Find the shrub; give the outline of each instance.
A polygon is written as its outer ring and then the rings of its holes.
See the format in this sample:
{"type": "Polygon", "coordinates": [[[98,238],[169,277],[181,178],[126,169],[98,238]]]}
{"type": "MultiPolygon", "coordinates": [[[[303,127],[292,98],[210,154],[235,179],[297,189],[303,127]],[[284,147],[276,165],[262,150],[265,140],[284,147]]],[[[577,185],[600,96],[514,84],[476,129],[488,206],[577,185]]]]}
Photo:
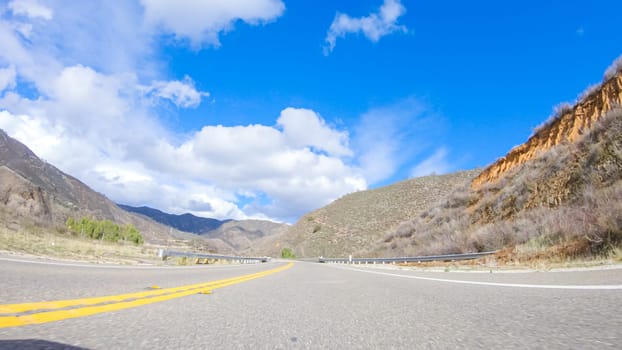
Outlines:
{"type": "Polygon", "coordinates": [[[283,248],[281,251],[281,258],[288,259],[295,259],[296,257],[296,256],[293,251],[289,248],[283,248]]]}
{"type": "Polygon", "coordinates": [[[139,231],[134,226],[130,224],[122,227],[109,220],[96,220],[85,217],[82,218],[78,221],[70,216],[66,222],[67,229],[74,234],[95,239],[104,240],[112,242],[124,241],[128,241],[138,245],[144,242],[143,238],[139,231]]]}
{"type": "Polygon", "coordinates": [[[622,72],[622,55],[619,56],[619,57],[615,59],[613,63],[608,67],[604,74],[604,80],[606,80],[610,79],[620,72],[621,70],[622,72]]]}

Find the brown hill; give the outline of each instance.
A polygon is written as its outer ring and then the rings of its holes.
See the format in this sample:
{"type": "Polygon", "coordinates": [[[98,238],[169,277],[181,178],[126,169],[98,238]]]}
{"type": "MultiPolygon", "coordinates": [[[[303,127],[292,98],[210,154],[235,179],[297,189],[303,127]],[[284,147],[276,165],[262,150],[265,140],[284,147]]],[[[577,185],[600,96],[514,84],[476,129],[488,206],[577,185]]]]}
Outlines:
{"type": "Polygon", "coordinates": [[[326,257],[345,256],[367,250],[384,236],[386,232],[394,228],[400,223],[416,216],[419,212],[430,208],[440,199],[462,186],[466,186],[480,171],[474,170],[439,176],[429,176],[411,179],[388,186],[372,190],[356,192],[345,196],[326,206],[304,216],[280,239],[268,240],[264,249],[275,255],[282,247],[292,248],[298,257],[313,257],[322,256],[326,257]]]}
{"type": "Polygon", "coordinates": [[[20,142],[8,136],[4,131],[0,129],[0,225],[14,231],[33,225],[44,228],[62,228],[69,217],[79,218],[84,216],[100,219],[107,219],[120,224],[132,224],[138,228],[148,243],[162,244],[183,243],[207,249],[203,240],[189,234],[178,231],[157,223],[147,218],[129,213],[121,209],[103,195],[94,191],[77,179],[60,171],[55,167],[39,159],[33,152],[20,142]]]}
{"type": "Polygon", "coordinates": [[[620,107],[622,73],[617,68],[601,85],[591,89],[575,106],[565,111],[543,127],[525,144],[514,149],[506,156],[492,165],[473,181],[472,186],[467,186],[449,196],[438,206],[402,224],[385,238],[384,242],[373,250],[375,254],[390,255],[409,255],[455,253],[507,248],[514,254],[558,259],[613,255],[622,260],[622,111],[620,107]]]}
{"type": "Polygon", "coordinates": [[[206,232],[204,235],[211,238],[220,240],[231,247],[236,253],[244,255],[269,255],[273,252],[276,257],[277,253],[265,248],[275,240],[279,239],[286,233],[290,226],[286,224],[279,223],[263,220],[233,220],[224,223],[216,229],[206,232]]]}

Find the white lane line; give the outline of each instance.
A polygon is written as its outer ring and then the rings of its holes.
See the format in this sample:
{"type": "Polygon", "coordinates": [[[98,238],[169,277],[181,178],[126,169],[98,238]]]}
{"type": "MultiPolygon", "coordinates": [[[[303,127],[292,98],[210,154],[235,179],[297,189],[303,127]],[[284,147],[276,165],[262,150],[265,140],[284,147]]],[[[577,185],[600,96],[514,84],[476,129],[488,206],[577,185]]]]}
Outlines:
{"type": "Polygon", "coordinates": [[[502,287],[527,288],[556,289],[583,290],[622,290],[622,285],[550,285],[528,284],[502,283],[457,280],[436,278],[416,276],[374,271],[368,271],[360,269],[344,267],[338,267],[338,268],[366,273],[382,275],[396,277],[414,279],[441,282],[476,285],[502,287]]]}

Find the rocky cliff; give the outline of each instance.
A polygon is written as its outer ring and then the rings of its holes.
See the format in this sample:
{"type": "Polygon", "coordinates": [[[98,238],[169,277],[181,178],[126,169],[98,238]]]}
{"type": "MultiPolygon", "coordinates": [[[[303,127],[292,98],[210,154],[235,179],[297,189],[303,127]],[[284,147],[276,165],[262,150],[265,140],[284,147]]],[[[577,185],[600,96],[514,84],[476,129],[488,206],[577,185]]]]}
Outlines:
{"type": "Polygon", "coordinates": [[[525,143],[512,149],[507,155],[498,160],[483,171],[472,182],[472,187],[477,188],[486,183],[494,182],[504,175],[507,171],[536,157],[536,155],[564,142],[574,142],[600,118],[615,107],[622,105],[622,72],[618,72],[608,79],[599,87],[592,90],[577,102],[573,107],[566,110],[561,113],[551,121],[538,129],[530,139],[525,143]]]}

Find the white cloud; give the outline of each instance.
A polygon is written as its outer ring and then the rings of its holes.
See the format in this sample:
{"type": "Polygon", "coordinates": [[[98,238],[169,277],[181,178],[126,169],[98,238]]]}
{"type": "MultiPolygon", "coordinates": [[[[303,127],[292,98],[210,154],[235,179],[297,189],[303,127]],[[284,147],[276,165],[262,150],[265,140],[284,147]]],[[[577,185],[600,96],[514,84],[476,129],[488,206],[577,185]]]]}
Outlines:
{"type": "Polygon", "coordinates": [[[447,159],[448,151],[444,147],[440,147],[442,148],[437,149],[434,153],[424,160],[415,166],[411,171],[411,177],[418,177],[430,175],[437,175],[444,174],[452,170],[452,166],[447,159]]]}
{"type": "Polygon", "coordinates": [[[318,114],[311,110],[305,109],[287,108],[281,112],[280,116],[276,123],[282,128],[288,144],[296,146],[308,146],[318,150],[324,151],[331,155],[340,156],[352,156],[352,152],[348,147],[348,133],[337,131],[327,126],[325,122],[318,114]]]}
{"type": "Polygon", "coordinates": [[[65,68],[55,80],[55,88],[48,98],[32,100],[10,94],[0,100],[0,106],[12,110],[14,114],[5,111],[0,114],[0,127],[32,148],[34,152],[118,202],[139,205],[147,204],[167,211],[180,213],[190,211],[199,215],[221,218],[269,217],[286,221],[296,220],[299,215],[323,205],[344,194],[366,188],[366,181],[357,171],[338,156],[314,152],[308,144],[322,148],[317,139],[301,142],[292,138],[290,127],[314,115],[316,126],[332,152],[348,153],[344,134],[326,126],[315,112],[308,110],[285,109],[281,114],[291,118],[283,125],[273,126],[257,125],[227,127],[207,125],[178,145],[174,141],[178,136],[170,135],[144,110],[139,102],[127,97],[126,90],[133,78],[125,76],[105,76],[87,67],[77,66],[65,68]],[[240,208],[238,193],[257,198],[240,208]]]}
{"type": "Polygon", "coordinates": [[[63,69],[70,66],[82,65],[104,74],[135,74],[152,81],[159,77],[156,63],[150,57],[152,53],[152,42],[148,33],[136,25],[141,20],[142,10],[138,5],[133,6],[131,2],[94,1],[75,1],[69,6],[63,1],[51,0],[45,3],[54,11],[53,19],[45,22],[24,17],[6,16],[0,22],[0,63],[16,65],[18,75],[25,81],[36,84],[37,91],[43,94],[48,93],[54,80],[63,69]]]}
{"type": "Polygon", "coordinates": [[[186,108],[191,108],[199,106],[203,97],[208,97],[210,93],[196,90],[193,80],[186,75],[182,81],[156,81],[147,89],[147,93],[151,93],[158,97],[170,100],[179,107],[186,108]]]}
{"type": "Polygon", "coordinates": [[[52,9],[40,4],[37,0],[13,0],[8,3],[8,7],[15,15],[19,15],[28,17],[34,19],[38,18],[46,20],[51,20],[53,17],[53,13],[52,9]]]}
{"type": "Polygon", "coordinates": [[[6,89],[11,89],[15,87],[16,83],[16,71],[14,66],[9,66],[5,68],[0,68],[0,93],[1,93],[6,89]]]}
{"type": "Polygon", "coordinates": [[[395,32],[407,32],[407,27],[397,24],[398,18],[405,14],[406,8],[401,4],[401,0],[385,0],[377,13],[373,13],[367,16],[356,18],[351,17],[346,14],[337,13],[333,21],[330,26],[325,39],[326,44],[324,48],[324,54],[327,55],[335,48],[337,39],[345,37],[348,34],[363,33],[371,42],[378,42],[382,37],[395,32]]]}
{"type": "Polygon", "coordinates": [[[145,10],[145,20],[151,26],[160,26],[163,31],[173,33],[177,38],[189,40],[194,47],[206,45],[220,46],[219,35],[232,29],[236,21],[240,20],[250,24],[255,25],[271,21],[281,16],[285,9],[284,3],[280,0],[179,0],[175,1],[161,0],[140,0],[145,10]]]}

